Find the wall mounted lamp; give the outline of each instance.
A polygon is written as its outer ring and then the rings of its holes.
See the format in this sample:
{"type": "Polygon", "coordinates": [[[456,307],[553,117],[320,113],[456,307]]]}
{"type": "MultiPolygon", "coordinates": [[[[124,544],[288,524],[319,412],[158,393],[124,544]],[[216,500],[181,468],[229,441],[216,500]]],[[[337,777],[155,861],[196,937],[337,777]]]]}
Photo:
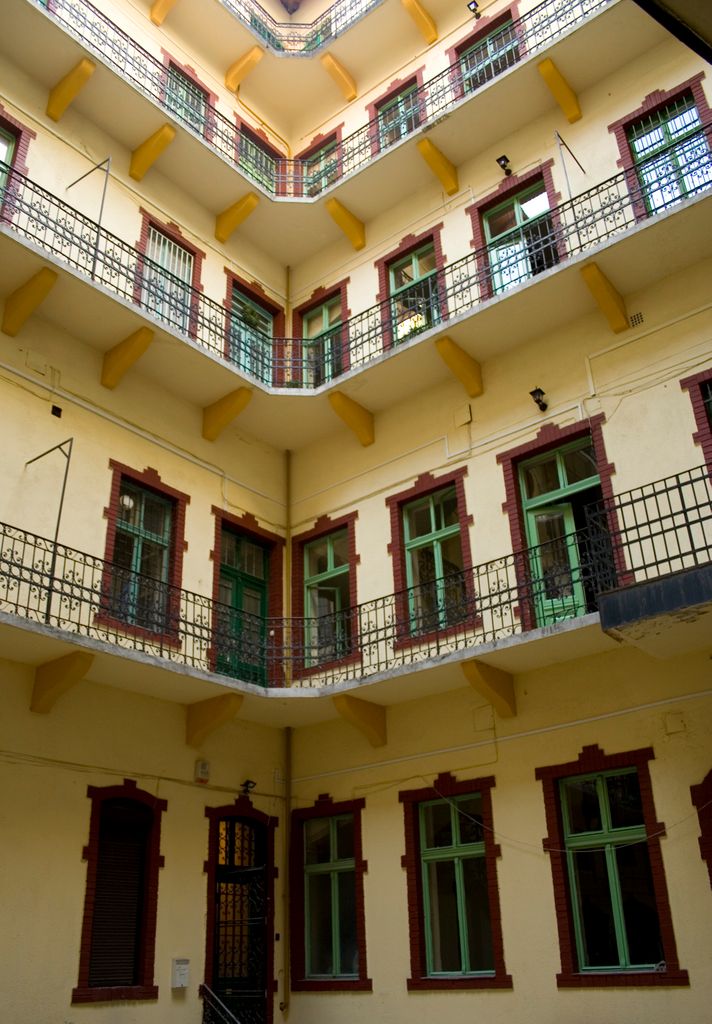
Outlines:
{"type": "Polygon", "coordinates": [[[243,795],[249,796],[250,792],[255,788],[256,782],[248,778],[241,785],[241,790],[243,795]]]}
{"type": "Polygon", "coordinates": [[[481,18],[481,14],[478,9],[479,5],[478,0],[470,0],[467,4],[468,9],[474,16],[477,21],[481,18]]]}
{"type": "Polygon", "coordinates": [[[530,391],[530,396],[541,412],[545,412],[549,405],[544,400],[545,393],[541,388],[537,387],[530,391]]]}
{"type": "Polygon", "coordinates": [[[496,158],[496,162],[499,166],[504,172],[507,177],[513,174],[511,167],[509,165],[509,157],[504,154],[496,158]]]}

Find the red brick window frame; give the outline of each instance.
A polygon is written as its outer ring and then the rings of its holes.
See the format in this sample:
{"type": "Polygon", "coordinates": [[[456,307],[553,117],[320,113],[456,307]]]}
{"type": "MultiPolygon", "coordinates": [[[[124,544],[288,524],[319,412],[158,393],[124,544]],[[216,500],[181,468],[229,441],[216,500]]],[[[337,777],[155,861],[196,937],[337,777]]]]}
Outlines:
{"type": "MultiPolygon", "coordinates": [[[[313,137],[308,146],[295,155],[295,177],[293,183],[293,196],[309,195],[305,182],[307,176],[306,163],[321,150],[333,145],[334,182],[338,181],[343,173],[342,137],[344,124],[343,122],[330,131],[313,137]]],[[[318,195],[323,190],[319,190],[318,195]]]]}
{"type": "MultiPolygon", "coordinates": [[[[170,68],[172,67],[192,83],[195,87],[205,98],[205,115],[201,133],[209,143],[213,140],[216,128],[216,118],[215,114],[218,100],[217,94],[210,90],[200,78],[194,68],[178,60],[168,51],[162,48],[163,62],[166,69],[161,83],[161,103],[169,109],[168,102],[168,88],[170,68]]],[[[183,120],[178,116],[177,118],[182,125],[183,120]]]]}
{"type": "Polygon", "coordinates": [[[394,344],[391,301],[390,274],[390,267],[409,254],[429,243],[433,246],[436,270],[435,278],[438,297],[439,320],[447,320],[446,283],[444,277],[444,272],[447,258],[442,249],[441,234],[444,222],[440,222],[427,230],[417,235],[409,234],[404,237],[396,248],[374,262],[378,277],[378,292],[375,300],[381,305],[381,317],[383,344],[384,350],[390,349],[394,344]]]}
{"type": "Polygon", "coordinates": [[[364,875],[368,869],[367,861],[363,858],[362,841],[361,812],[365,805],[365,799],[336,802],[327,794],[320,794],[313,806],[293,811],[291,818],[290,906],[291,952],[291,988],[295,991],[372,991],[372,981],[368,978],[364,900],[364,875]],[[351,813],[353,820],[356,937],[358,953],[358,977],[353,978],[331,977],[306,977],[306,928],[304,830],[306,821],[322,818],[329,818],[351,813]]]}
{"type": "MultiPolygon", "coordinates": [[[[522,192],[540,183],[544,184],[549,204],[554,244],[559,261],[565,260],[566,256],[561,223],[556,208],[561,199],[561,193],[557,192],[554,185],[552,173],[554,161],[551,159],[540,164],[537,168],[522,175],[515,174],[504,176],[495,190],[465,209],[465,213],[470,216],[472,227],[472,237],[471,246],[475,251],[477,271],[481,283],[480,288],[482,301],[492,298],[495,294],[492,284],[492,273],[488,257],[484,223],[487,215],[491,210],[522,192]]],[[[535,275],[531,274],[526,280],[532,280],[535,275]]]]}
{"type": "Polygon", "coordinates": [[[450,773],[442,773],[435,780],[433,786],[399,792],[399,800],[404,805],[405,853],[401,862],[406,871],[410,949],[411,973],[406,985],[410,991],[473,989],[508,989],[513,987],[512,978],[506,973],[496,864],[501,852],[494,834],[491,793],[496,780],[491,776],[459,781],[450,773]],[[481,795],[481,802],[485,862],[494,970],[491,974],[440,977],[427,974],[424,897],[421,861],[419,814],[420,805],[428,801],[458,797],[477,793],[481,795]]]}
{"type": "Polygon", "coordinates": [[[346,373],[350,368],[350,356],[348,322],[351,312],[348,306],[347,287],[351,278],[347,277],[328,286],[315,289],[307,300],[293,309],[292,320],[291,381],[303,382],[305,369],[303,338],[303,324],[305,316],[314,309],[334,299],[340,299],[340,318],[341,322],[340,343],[341,367],[339,373],[346,373]]]}
{"type": "Polygon", "coordinates": [[[0,208],[0,221],[12,222],[15,199],[20,188],[20,184],[14,176],[13,172],[24,175],[28,174],[27,158],[30,141],[36,138],[36,133],[16,118],[0,103],[0,128],[14,139],[14,148],[10,164],[11,170],[6,181],[2,204],[0,208]]]}
{"type": "Polygon", "coordinates": [[[695,444],[701,447],[705,463],[708,467],[712,468],[712,412],[706,408],[703,387],[707,386],[712,393],[712,367],[703,371],[680,380],[681,389],[688,391],[695,419],[697,430],[692,436],[695,444]]]}
{"type": "MultiPolygon", "coordinates": [[[[250,512],[237,517],[214,505],[211,511],[215,518],[214,544],[209,556],[213,563],[213,586],[212,595],[215,606],[219,600],[220,562],[223,531],[227,529],[253,540],[265,548],[267,559],[267,617],[276,621],[268,642],[276,652],[282,651],[283,633],[281,622],[283,611],[283,562],[284,538],[262,528],[250,512]]],[[[268,657],[267,668],[267,685],[276,686],[284,685],[282,659],[268,657]]],[[[217,651],[211,646],[208,653],[211,670],[215,670],[217,651]]]]}
{"type": "Polygon", "coordinates": [[[633,204],[633,210],[636,220],[646,220],[649,216],[645,202],[640,192],[640,187],[635,167],[635,163],[628,139],[628,129],[638,121],[653,115],[665,107],[687,95],[691,95],[699,114],[701,124],[708,127],[706,134],[712,147],[712,110],[708,104],[702,85],[705,73],[701,72],[669,90],[656,90],[646,96],[638,108],[608,125],[608,131],[614,135],[619,152],[618,167],[624,169],[627,184],[631,194],[637,197],[633,204]]]}
{"type": "Polygon", "coordinates": [[[96,616],[96,622],[122,633],[146,639],[151,642],[159,640],[170,646],[180,647],[180,588],[182,580],[183,556],[188,544],[184,540],[186,510],[190,496],[163,483],[157,471],[150,467],[140,471],[111,459],[108,464],[113,473],[108,506],[103,511],[108,523],[105,550],[105,565],[101,587],[101,607],[96,616]],[[168,559],[167,601],[165,615],[166,630],[159,632],[124,620],[113,614],[112,587],[114,557],[121,487],[124,480],[170,501],[172,508],[171,538],[168,559]]]}
{"type": "Polygon", "coordinates": [[[125,779],[123,784],[104,787],[88,786],[87,795],[92,800],[88,843],[83,850],[83,859],[87,861],[87,874],[83,917],[78,984],[72,991],[72,1003],[90,1003],[126,1000],[154,1000],[158,998],[158,988],[154,983],[155,944],[159,870],[165,863],[160,851],[161,813],[167,809],[167,802],[137,788],[135,780],[125,779]],[[97,888],[102,889],[101,878],[102,866],[101,829],[103,814],[108,801],[118,801],[145,808],[150,812],[151,820],[144,855],[140,905],[139,938],[135,967],[138,980],[136,984],[113,986],[92,986],[90,980],[97,888]]]}
{"type": "Polygon", "coordinates": [[[693,805],[697,810],[700,828],[699,844],[701,857],[707,866],[712,888],[712,770],[710,770],[701,783],[690,787],[691,797],[693,805]]]}
{"type": "MultiPolygon", "coordinates": [[[[145,266],[143,257],[147,257],[149,234],[151,228],[163,235],[176,245],[188,252],[192,257],[192,280],[189,285],[190,295],[186,332],[191,337],[196,337],[199,314],[199,296],[204,290],[201,282],[202,264],[206,254],[186,239],[178,225],[171,222],[164,223],[140,206],[141,222],[140,234],[135,246],[140,255],[137,261],[137,271],[134,286],[134,303],[141,307],[145,266]]],[[[169,327],[175,330],[181,329],[168,322],[169,327]]]]}
{"type": "Polygon", "coordinates": [[[316,674],[340,665],[357,664],[363,660],[360,647],[357,587],[357,567],[361,562],[356,547],[355,525],[359,512],[353,512],[333,519],[327,515],[319,517],[312,528],[292,538],[292,634],[294,675],[298,678],[316,674]],[[305,549],[310,542],[327,536],[343,529],[347,530],[350,619],[351,632],[349,642],[350,652],[338,659],[318,663],[312,666],[305,664],[308,645],[304,620],[306,614],[304,596],[305,573],[304,569],[305,549]]]}
{"type": "Polygon", "coordinates": [[[231,352],[230,331],[233,315],[235,287],[272,317],[272,379],[274,386],[283,386],[286,348],[285,329],[285,309],[277,304],[257,281],[249,281],[225,266],[226,280],[226,296],[224,302],[226,313],[226,329],[224,343],[224,356],[231,364],[236,362],[235,355],[231,352]]]}
{"type": "MultiPolygon", "coordinates": [[[[463,39],[453,46],[446,49],[446,56],[452,70],[451,79],[455,93],[455,97],[459,99],[472,93],[464,91],[463,82],[463,74],[460,62],[463,54],[472,47],[494,33],[504,25],[508,23],[515,23],[519,16],[518,3],[512,3],[508,9],[494,16],[485,15],[476,21],[476,28],[463,39]]],[[[516,29],[516,24],[514,30],[519,38],[516,53],[516,62],[521,61],[526,54],[525,43],[516,29]]]]}
{"type": "MultiPolygon", "coordinates": [[[[384,92],[367,105],[368,126],[371,151],[372,156],[377,155],[381,150],[380,128],[379,115],[380,111],[401,94],[415,87],[416,91],[421,91],[423,84],[423,74],[425,66],[423,65],[402,79],[394,79],[384,92]]],[[[417,124],[421,125],[428,119],[422,92],[418,101],[417,118],[417,124]]]]}
{"type": "Polygon", "coordinates": [[[473,517],[467,513],[464,485],[464,478],[467,474],[467,466],[437,478],[430,473],[421,474],[411,487],[385,499],[390,518],[391,540],[387,548],[392,559],[396,616],[396,632],[395,647],[400,649],[425,643],[437,636],[443,638],[477,627],[481,620],[476,614],[474,585],[471,573],[472,561],[469,529],[473,522],[473,517]],[[462,553],[464,586],[467,606],[471,611],[457,624],[430,632],[411,633],[403,520],[403,508],[413,501],[453,486],[455,487],[462,553]]]}
{"type": "Polygon", "coordinates": [[[607,756],[598,745],[584,746],[577,760],[561,764],[540,767],[535,770],[535,777],[542,782],[548,835],[543,840],[544,851],[550,856],[561,961],[561,971],[557,976],[558,988],[641,987],[685,986],[689,984],[688,972],[680,968],[673,929],[661,849],[660,839],[665,833],[665,825],[656,819],[648,762],[654,758],[653,748],[643,748],[607,756]],[[644,972],[625,968],[607,971],[599,969],[584,972],[579,969],[576,949],[559,787],[560,780],[578,775],[635,767],[637,772],[655,900],[666,967],[664,971],[644,972]]]}

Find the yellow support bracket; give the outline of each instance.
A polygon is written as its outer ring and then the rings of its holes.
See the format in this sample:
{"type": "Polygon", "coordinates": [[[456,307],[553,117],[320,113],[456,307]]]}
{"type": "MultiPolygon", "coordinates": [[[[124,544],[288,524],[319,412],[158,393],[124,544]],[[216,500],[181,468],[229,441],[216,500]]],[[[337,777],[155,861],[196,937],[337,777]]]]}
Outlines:
{"type": "Polygon", "coordinates": [[[337,225],[344,233],[356,251],[363,249],[366,243],[365,228],[364,224],[337,199],[333,197],[327,200],[325,204],[327,211],[337,225]]]}
{"type": "Polygon", "coordinates": [[[386,708],[368,701],[348,695],[342,694],[332,697],[333,704],[340,716],[361,732],[373,747],[380,747],[386,745],[387,739],[386,708]]]}
{"type": "Polygon", "coordinates": [[[265,51],[261,46],[254,45],[232,64],[225,74],[225,85],[231,91],[235,92],[247,76],[261,60],[263,58],[265,51]]]}
{"type": "Polygon", "coordinates": [[[606,318],[613,333],[620,333],[628,329],[630,325],[624,299],[600,269],[596,263],[590,263],[580,268],[581,275],[598,306],[606,318]]]}
{"type": "Polygon", "coordinates": [[[438,35],[437,27],[435,21],[419,0],[401,0],[402,5],[414,22],[421,34],[425,42],[429,45],[437,41],[438,35]]]}
{"type": "Polygon", "coordinates": [[[435,341],[436,348],[441,358],[447,367],[462,384],[470,397],[478,397],[483,393],[482,372],[480,363],[466,352],[448,336],[443,336],[435,341]]]}
{"type": "Polygon", "coordinates": [[[573,123],[583,117],[577,96],[564,77],[550,58],[545,58],[538,66],[538,71],[569,122],[573,123]]]}
{"type": "Polygon", "coordinates": [[[43,267],[24,284],[5,299],[2,326],[2,331],[11,337],[15,337],[29,317],[45,299],[55,284],[58,278],[58,273],[47,267],[43,267]]]}
{"type": "Polygon", "coordinates": [[[459,190],[459,183],[457,169],[445,155],[429,139],[425,138],[417,141],[416,146],[424,160],[431,170],[440,181],[447,195],[455,195],[459,190]]]}
{"type": "Polygon", "coordinates": [[[200,748],[208,736],[220,727],[233,719],[238,712],[244,700],[243,694],[230,693],[204,700],[188,706],[186,710],[186,743],[195,748],[200,748]]]}
{"type": "Polygon", "coordinates": [[[237,228],[257,207],[260,198],[256,193],[250,192],[217,216],[215,226],[215,238],[224,243],[237,228]]]}
{"type": "Polygon", "coordinates": [[[46,111],[47,115],[55,122],[59,121],[67,109],[93,74],[96,67],[94,62],[86,58],[82,58],[75,67],[54,86],[49,95],[46,111]]]}
{"type": "Polygon", "coordinates": [[[176,4],[177,0],[154,0],[150,10],[150,20],[159,27],[176,4]]]}
{"type": "Polygon", "coordinates": [[[244,386],[230,393],[203,409],[202,437],[213,442],[227,426],[246,408],[252,397],[252,391],[244,386]]]}
{"type": "Polygon", "coordinates": [[[343,393],[338,391],[329,393],[328,398],[334,412],[353,432],[363,447],[372,445],[375,439],[374,418],[371,412],[343,393]]]}
{"type": "Polygon", "coordinates": [[[131,177],[135,180],[140,181],[151,167],[175,138],[177,130],[171,125],[165,124],[137,147],[132,153],[129,171],[131,177]]]}
{"type": "Polygon", "coordinates": [[[86,652],[74,652],[36,667],[30,707],[33,712],[45,714],[51,711],[58,699],[62,696],[86,675],[94,660],[94,656],[86,652]]]}
{"type": "Polygon", "coordinates": [[[104,354],[101,377],[101,384],[108,389],[113,389],[117,386],[128,371],[146,351],[154,338],[154,331],[147,327],[141,327],[104,354]]]}
{"type": "Polygon", "coordinates": [[[353,101],[357,95],[357,88],[355,80],[342,64],[335,58],[331,54],[327,53],[322,55],[319,59],[323,67],[335,82],[347,102],[353,101]]]}
{"type": "Polygon", "coordinates": [[[513,675],[477,660],[462,663],[461,668],[470,685],[491,704],[497,713],[504,718],[516,716],[516,704],[513,675]]]}

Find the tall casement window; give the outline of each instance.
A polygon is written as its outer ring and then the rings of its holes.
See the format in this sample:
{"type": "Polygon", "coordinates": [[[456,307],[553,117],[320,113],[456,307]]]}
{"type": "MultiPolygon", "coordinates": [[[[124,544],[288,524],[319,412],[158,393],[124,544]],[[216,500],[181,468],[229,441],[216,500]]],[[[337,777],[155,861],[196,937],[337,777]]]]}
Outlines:
{"type": "Polygon", "coordinates": [[[269,191],[273,192],[277,190],[277,172],[281,155],[260,139],[258,135],[242,124],[239,132],[238,151],[238,161],[239,165],[251,179],[261,184],[269,191]]]}
{"type": "Polygon", "coordinates": [[[712,367],[679,381],[681,388],[689,392],[693,412],[697,429],[693,436],[694,442],[701,447],[703,459],[708,466],[712,467],[712,367]]]}
{"type": "Polygon", "coordinates": [[[352,652],[352,624],[351,620],[349,542],[348,530],[343,528],[304,544],[304,662],[307,667],[315,666],[344,658],[352,652]]]}
{"type": "Polygon", "coordinates": [[[312,808],[294,812],[292,820],[292,937],[293,945],[292,979],[295,989],[370,989],[371,985],[366,976],[363,892],[363,875],[366,866],[362,858],[360,812],[364,805],[364,800],[336,804],[323,795],[312,808]]]}
{"type": "Polygon", "coordinates": [[[699,845],[701,857],[706,864],[708,870],[710,883],[712,887],[712,770],[710,770],[700,784],[691,786],[691,794],[692,802],[697,810],[700,830],[699,845]]]}
{"type": "Polygon", "coordinates": [[[216,667],[218,671],[236,678],[262,685],[266,684],[268,585],[268,550],[253,539],[223,527],[220,543],[220,563],[218,591],[219,605],[217,612],[215,634],[216,667]]]}
{"type": "Polygon", "coordinates": [[[484,37],[469,45],[463,47],[459,54],[459,64],[461,72],[464,92],[468,93],[480,87],[519,61],[519,51],[517,38],[511,19],[484,37]]]}
{"type": "Polygon", "coordinates": [[[391,303],[391,315],[394,340],[400,342],[427,329],[441,320],[438,292],[437,267],[434,243],[428,242],[407,255],[391,263],[388,268],[391,303]]]}
{"type": "Polygon", "coordinates": [[[72,1002],[84,1002],[158,998],[158,989],[153,983],[154,951],[159,866],[163,865],[159,850],[161,813],[166,809],[166,802],[136,788],[128,779],[123,785],[101,788],[89,787],[88,795],[92,800],[89,844],[86,848],[87,878],[78,987],[73,991],[72,1002]]]}
{"type": "Polygon", "coordinates": [[[316,196],[331,185],[338,179],[339,159],[336,139],[332,139],[304,158],[304,188],[307,196],[316,196]]]}
{"type": "Polygon", "coordinates": [[[236,284],[232,284],[231,313],[229,333],[229,357],[240,369],[264,382],[272,382],[272,358],[274,314],[236,284]]]}
{"type": "Polygon", "coordinates": [[[191,317],[194,258],[192,253],[152,225],[149,225],[146,250],[142,276],[141,305],[151,313],[182,331],[188,331],[191,317]]]}
{"type": "Polygon", "coordinates": [[[182,122],[200,134],[204,134],[206,129],[209,98],[205,90],[199,86],[184,72],[173,64],[168,67],[164,102],[167,108],[182,122]]]}
{"type": "Polygon", "coordinates": [[[549,210],[549,200],[543,180],[484,213],[483,222],[488,258],[491,287],[494,293],[502,292],[557,264],[559,259],[553,225],[549,210]]]}
{"type": "Polygon", "coordinates": [[[343,370],[341,313],[341,296],[338,295],[302,314],[302,325],[304,344],[304,380],[310,386],[316,386],[339,375],[343,370]]]}
{"type": "Polygon", "coordinates": [[[432,632],[461,622],[469,613],[468,589],[465,579],[458,500],[455,486],[450,486],[403,505],[402,517],[407,587],[409,626],[412,635],[432,632]]]}
{"type": "Polygon", "coordinates": [[[0,189],[3,189],[6,184],[12,164],[16,146],[16,137],[0,126],[0,189]]]}
{"type": "Polygon", "coordinates": [[[421,110],[422,100],[419,96],[417,82],[409,85],[377,106],[378,143],[381,149],[387,148],[417,129],[421,119],[421,110]]]}
{"type": "Polygon", "coordinates": [[[121,482],[116,520],[111,577],[110,614],[123,622],[163,634],[171,631],[170,613],[173,603],[170,599],[169,584],[173,542],[175,503],[167,497],[123,478],[121,482]]]}
{"type": "Polygon", "coordinates": [[[577,762],[536,770],[537,777],[543,780],[549,835],[544,844],[551,854],[555,891],[565,893],[565,901],[556,900],[563,968],[558,983],[563,986],[614,984],[617,977],[635,976],[635,984],[687,984],[687,976],[678,965],[659,843],[665,827],[655,820],[648,764],[653,751],[641,750],[607,757],[598,747],[586,747],[577,762]]]}
{"type": "Polygon", "coordinates": [[[499,854],[492,833],[491,788],[495,785],[492,777],[459,784],[449,775],[441,775],[431,789],[400,792],[400,800],[404,804],[412,976],[408,983],[409,988],[492,987],[510,987],[512,981],[505,975],[496,876],[496,859],[499,854]]]}
{"type": "Polygon", "coordinates": [[[692,95],[687,93],[655,112],[628,126],[626,135],[647,212],[654,214],[707,187],[712,183],[712,166],[707,136],[703,130],[698,110],[692,95]]]}

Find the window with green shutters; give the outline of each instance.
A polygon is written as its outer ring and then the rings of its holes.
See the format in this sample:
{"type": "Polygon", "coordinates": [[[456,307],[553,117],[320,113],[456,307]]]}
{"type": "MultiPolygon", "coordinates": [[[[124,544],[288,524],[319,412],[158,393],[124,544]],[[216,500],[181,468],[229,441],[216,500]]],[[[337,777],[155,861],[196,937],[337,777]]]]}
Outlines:
{"type": "Polygon", "coordinates": [[[328,817],[306,819],[303,824],[304,860],[305,973],[307,978],[336,978],[355,979],[359,977],[359,955],[356,914],[356,867],[354,849],[354,815],[350,813],[328,817]]]}
{"type": "Polygon", "coordinates": [[[348,529],[342,529],[308,542],[304,547],[304,665],[309,667],[340,659],[348,655],[352,645],[349,548],[348,529]]]}
{"type": "Polygon", "coordinates": [[[526,189],[486,212],[483,216],[484,228],[491,279],[491,288],[494,293],[499,293],[519,284],[557,264],[559,259],[552,220],[549,213],[550,205],[545,185],[543,181],[526,189]]]}
{"type": "Polygon", "coordinates": [[[204,134],[207,123],[207,115],[209,100],[208,94],[193,81],[190,76],[174,65],[169,64],[165,93],[165,105],[179,120],[200,134],[204,134]]]}
{"type": "Polygon", "coordinates": [[[302,327],[304,343],[304,369],[305,383],[311,386],[316,386],[340,374],[343,370],[341,316],[341,296],[337,295],[302,315],[302,327]]]}
{"type": "Polygon", "coordinates": [[[662,942],[637,770],[633,768],[564,778],[559,784],[569,890],[579,969],[585,972],[620,970],[653,970],[665,960],[662,942]]]}
{"type": "Polygon", "coordinates": [[[518,40],[511,21],[500,26],[493,32],[462,50],[460,54],[460,65],[464,91],[470,92],[483,85],[518,61],[519,57],[518,40]]]}
{"type": "Polygon", "coordinates": [[[388,265],[391,302],[391,316],[395,341],[400,342],[427,329],[441,320],[438,296],[437,268],[435,248],[431,241],[412,252],[388,265]]]}
{"type": "Polygon", "coordinates": [[[168,632],[171,626],[169,593],[170,561],[172,554],[174,503],[169,499],[122,478],[119,498],[113,554],[113,566],[111,576],[111,614],[122,621],[160,633],[168,632]]]}
{"type": "Polygon", "coordinates": [[[405,504],[402,509],[406,576],[408,591],[408,610],[411,634],[416,635],[447,627],[462,621],[468,615],[468,602],[460,530],[460,520],[455,486],[451,486],[405,504]]]}

